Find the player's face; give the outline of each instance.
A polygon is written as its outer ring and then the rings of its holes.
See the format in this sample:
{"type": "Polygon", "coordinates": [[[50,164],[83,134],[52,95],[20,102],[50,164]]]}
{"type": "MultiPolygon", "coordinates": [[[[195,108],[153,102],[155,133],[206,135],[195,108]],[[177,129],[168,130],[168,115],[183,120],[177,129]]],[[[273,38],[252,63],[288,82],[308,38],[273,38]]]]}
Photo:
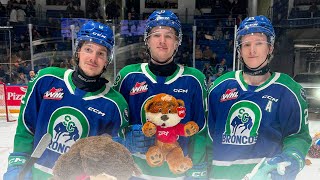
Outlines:
{"type": "Polygon", "coordinates": [[[268,62],[269,61],[265,61],[268,55],[272,53],[273,47],[268,43],[266,35],[259,33],[252,33],[254,34],[249,34],[242,37],[241,41],[241,45],[240,52],[244,62],[248,67],[252,68],[256,68],[260,66],[261,65],[261,67],[265,66],[268,62]]]}
{"type": "Polygon", "coordinates": [[[158,64],[167,64],[173,61],[173,54],[178,46],[178,39],[176,35],[175,34],[175,30],[169,27],[159,26],[154,28],[153,28],[150,33],[149,37],[147,40],[147,44],[149,48],[153,63],[158,64]]]}
{"type": "Polygon", "coordinates": [[[78,53],[79,61],[79,66],[87,76],[91,77],[96,76],[102,73],[103,69],[108,62],[107,56],[108,54],[107,48],[98,44],[91,42],[85,42],[80,49],[78,53]]]}

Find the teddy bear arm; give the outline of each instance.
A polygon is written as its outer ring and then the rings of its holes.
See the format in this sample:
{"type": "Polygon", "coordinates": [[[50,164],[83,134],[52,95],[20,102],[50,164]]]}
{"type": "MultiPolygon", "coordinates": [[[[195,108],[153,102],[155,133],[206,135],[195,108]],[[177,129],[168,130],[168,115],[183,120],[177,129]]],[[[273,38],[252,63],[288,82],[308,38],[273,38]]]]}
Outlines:
{"type": "Polygon", "coordinates": [[[151,136],[155,135],[156,131],[156,125],[148,121],[148,122],[145,123],[142,128],[142,132],[143,132],[145,136],[149,137],[153,137],[151,136]]]}

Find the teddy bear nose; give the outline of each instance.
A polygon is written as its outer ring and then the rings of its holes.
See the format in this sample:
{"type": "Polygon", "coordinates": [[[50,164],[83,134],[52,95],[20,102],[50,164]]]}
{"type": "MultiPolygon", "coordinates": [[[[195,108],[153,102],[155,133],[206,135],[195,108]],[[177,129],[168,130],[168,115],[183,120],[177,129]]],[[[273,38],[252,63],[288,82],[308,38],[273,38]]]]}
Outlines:
{"type": "Polygon", "coordinates": [[[167,115],[162,115],[161,118],[161,120],[165,121],[169,119],[167,115]]]}

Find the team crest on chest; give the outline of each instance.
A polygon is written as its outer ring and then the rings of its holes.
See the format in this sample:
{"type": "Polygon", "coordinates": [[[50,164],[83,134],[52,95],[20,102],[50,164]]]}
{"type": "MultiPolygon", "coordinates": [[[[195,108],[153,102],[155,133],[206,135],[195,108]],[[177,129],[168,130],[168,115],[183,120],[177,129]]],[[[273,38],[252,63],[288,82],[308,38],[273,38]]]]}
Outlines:
{"type": "Polygon", "coordinates": [[[51,115],[48,127],[48,132],[52,135],[52,139],[47,149],[51,150],[60,154],[67,152],[70,148],[78,139],[83,138],[88,136],[89,130],[89,124],[87,119],[83,113],[79,110],[72,107],[62,107],[54,111],[52,115],[51,115]]]}
{"type": "Polygon", "coordinates": [[[146,81],[142,81],[144,82],[139,83],[141,82],[136,82],[135,86],[131,89],[130,94],[130,95],[134,95],[146,92],[148,91],[148,84],[146,84],[146,81]]]}
{"type": "Polygon", "coordinates": [[[249,101],[244,100],[236,103],[232,106],[229,112],[226,123],[225,127],[225,131],[222,138],[222,144],[243,145],[251,145],[256,143],[258,136],[258,132],[260,125],[262,114],[260,107],[256,103],[249,101]]]}

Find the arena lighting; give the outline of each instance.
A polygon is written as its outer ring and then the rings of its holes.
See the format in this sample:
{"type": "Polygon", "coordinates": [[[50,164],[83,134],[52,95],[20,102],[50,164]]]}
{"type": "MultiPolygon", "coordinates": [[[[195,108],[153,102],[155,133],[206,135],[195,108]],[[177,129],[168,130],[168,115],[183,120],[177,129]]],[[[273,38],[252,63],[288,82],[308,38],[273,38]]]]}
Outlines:
{"type": "Polygon", "coordinates": [[[13,29],[13,26],[0,26],[0,29],[13,29]]]}
{"type": "Polygon", "coordinates": [[[312,44],[294,44],[294,47],[297,48],[320,48],[320,44],[310,45],[312,44]]]}

